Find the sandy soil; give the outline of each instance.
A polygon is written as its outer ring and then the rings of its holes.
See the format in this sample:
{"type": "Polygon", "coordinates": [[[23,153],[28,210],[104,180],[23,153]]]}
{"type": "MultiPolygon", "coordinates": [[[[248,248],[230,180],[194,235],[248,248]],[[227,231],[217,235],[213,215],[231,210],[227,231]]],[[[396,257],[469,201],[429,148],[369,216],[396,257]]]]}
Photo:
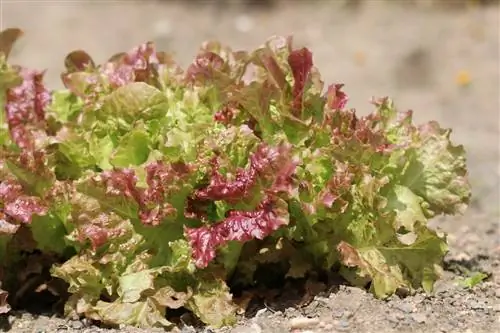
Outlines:
{"type": "MultiPolygon", "coordinates": [[[[499,8],[495,6],[443,10],[427,7],[414,8],[373,0],[354,8],[341,6],[343,1],[313,1],[302,4],[295,3],[262,10],[252,10],[226,4],[217,6],[201,2],[191,6],[164,2],[150,2],[139,4],[132,1],[2,1],[2,28],[16,26],[25,30],[26,35],[13,54],[12,61],[28,66],[48,69],[47,79],[56,86],[65,54],[74,49],[83,48],[101,62],[108,56],[147,40],[155,41],[159,48],[175,52],[181,64],[189,64],[202,40],[215,38],[238,48],[256,47],[272,34],[294,34],[297,43],[309,46],[313,52],[315,61],[327,82],[344,82],[351,98],[350,105],[363,114],[371,110],[368,101],[371,96],[392,96],[400,109],[414,109],[417,121],[436,120],[454,129],[454,140],[465,145],[468,151],[471,183],[474,187],[474,199],[465,217],[438,219],[432,223],[449,233],[451,250],[446,263],[448,270],[433,296],[420,295],[403,299],[395,297],[387,302],[377,301],[364,291],[344,286],[320,295],[306,307],[295,307],[293,290],[285,292],[278,302],[258,311],[256,315],[242,320],[231,332],[289,332],[302,316],[314,319],[297,332],[493,332],[500,329],[500,303],[499,116],[500,104],[499,65],[499,8]],[[456,284],[457,276],[464,267],[493,274],[488,280],[471,290],[466,290],[456,284]]],[[[70,322],[47,315],[19,314],[4,318],[4,329],[14,332],[103,332],[107,330],[81,322],[70,322]]],[[[184,327],[183,332],[195,332],[194,328],[184,327]]],[[[124,328],[125,332],[139,332],[135,329],[124,328]]]]}

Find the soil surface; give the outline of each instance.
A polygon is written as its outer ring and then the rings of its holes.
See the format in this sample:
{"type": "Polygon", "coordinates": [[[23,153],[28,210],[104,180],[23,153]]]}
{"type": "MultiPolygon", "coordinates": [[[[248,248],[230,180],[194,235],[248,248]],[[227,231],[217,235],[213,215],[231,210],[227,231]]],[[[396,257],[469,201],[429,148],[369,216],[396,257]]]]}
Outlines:
{"type": "MultiPolygon", "coordinates": [[[[348,6],[342,1],[316,1],[296,2],[260,9],[231,5],[231,1],[216,5],[198,1],[191,5],[161,1],[138,3],[131,1],[3,1],[1,26],[22,28],[26,34],[11,57],[14,62],[39,69],[48,68],[47,77],[52,85],[61,85],[58,81],[65,54],[75,49],[85,49],[99,62],[119,51],[123,51],[147,40],[153,40],[162,50],[174,51],[179,62],[185,66],[191,61],[201,42],[208,39],[217,39],[238,49],[256,47],[273,34],[294,34],[296,43],[310,46],[316,64],[327,83],[343,82],[351,99],[350,105],[363,114],[372,111],[368,100],[373,96],[390,95],[401,109],[413,109],[418,122],[437,120],[443,125],[454,129],[454,141],[465,145],[468,152],[469,166],[474,198],[465,216],[441,218],[431,222],[448,233],[451,250],[445,261],[446,275],[437,285],[434,295],[419,294],[404,298],[394,297],[387,301],[379,301],[363,290],[341,285],[330,287],[302,306],[297,305],[304,295],[287,286],[276,302],[257,308],[234,328],[222,330],[195,329],[189,326],[182,328],[183,333],[194,332],[275,333],[284,332],[373,332],[500,332],[500,265],[499,182],[500,176],[499,109],[499,8],[495,6],[452,7],[413,6],[374,0],[348,6]],[[468,272],[486,272],[490,276],[474,288],[464,288],[457,281],[468,272]]],[[[25,312],[12,314],[2,319],[2,328],[11,332],[143,332],[133,328],[110,330],[81,321],[67,321],[49,313],[40,315],[25,312]]]]}

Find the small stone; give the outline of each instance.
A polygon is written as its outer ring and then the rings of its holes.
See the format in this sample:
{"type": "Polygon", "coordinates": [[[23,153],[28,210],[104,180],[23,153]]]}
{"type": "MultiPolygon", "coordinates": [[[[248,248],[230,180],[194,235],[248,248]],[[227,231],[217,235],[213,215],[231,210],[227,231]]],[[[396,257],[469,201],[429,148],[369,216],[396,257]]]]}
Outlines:
{"type": "Polygon", "coordinates": [[[337,330],[341,331],[345,331],[349,330],[350,326],[350,323],[348,321],[344,320],[337,320],[339,321],[335,321],[334,324],[337,330]]]}
{"type": "Polygon", "coordinates": [[[181,333],[195,333],[197,332],[195,328],[192,326],[183,326],[181,330],[181,333]]]}
{"type": "Polygon", "coordinates": [[[411,313],[415,311],[416,310],[414,305],[412,304],[406,303],[402,303],[396,306],[396,308],[397,308],[403,312],[406,313],[411,313]]]}
{"type": "Polygon", "coordinates": [[[84,325],[81,321],[73,321],[71,324],[71,328],[74,329],[79,330],[77,329],[81,329],[85,326],[84,325]]]}
{"type": "Polygon", "coordinates": [[[83,318],[80,320],[85,327],[88,327],[92,325],[92,320],[88,318],[83,318]]]}
{"type": "Polygon", "coordinates": [[[315,300],[320,303],[325,304],[323,305],[329,304],[329,299],[325,297],[317,296],[316,296],[315,300]]]}
{"type": "Polygon", "coordinates": [[[334,326],[331,324],[325,324],[323,328],[325,330],[323,331],[329,332],[333,332],[333,330],[334,326]]]}
{"type": "Polygon", "coordinates": [[[497,288],[495,291],[495,296],[496,298],[500,298],[500,288],[497,288]]]}
{"type": "Polygon", "coordinates": [[[344,311],[343,316],[343,317],[348,319],[352,317],[353,317],[354,313],[350,311],[346,311],[348,310],[344,311]]]}
{"type": "Polygon", "coordinates": [[[265,308],[261,309],[260,309],[256,312],[255,317],[259,317],[263,315],[267,312],[267,309],[265,308]]]}
{"type": "Polygon", "coordinates": [[[484,309],[485,307],[485,305],[483,303],[475,301],[474,303],[474,301],[470,303],[469,306],[471,309],[476,310],[484,309]]]}
{"type": "Polygon", "coordinates": [[[411,318],[416,322],[421,324],[426,322],[427,318],[425,314],[419,313],[415,313],[411,315],[411,318]]]}
{"type": "Polygon", "coordinates": [[[405,317],[405,315],[401,313],[397,313],[393,316],[399,321],[399,320],[403,320],[405,317]]]}
{"type": "Polygon", "coordinates": [[[419,304],[423,302],[425,300],[426,296],[422,294],[418,294],[413,297],[413,302],[417,304],[419,304]]]}
{"type": "Polygon", "coordinates": [[[240,327],[234,330],[234,333],[261,333],[262,331],[262,329],[257,323],[253,323],[251,326],[247,327],[240,327]]]}
{"type": "Polygon", "coordinates": [[[500,312],[500,302],[499,304],[495,304],[493,307],[493,310],[496,312],[500,312]]]}
{"type": "Polygon", "coordinates": [[[343,310],[337,309],[339,310],[334,310],[332,314],[333,317],[336,318],[341,318],[343,316],[344,312],[344,310],[343,310]]]}
{"type": "Polygon", "coordinates": [[[312,328],[318,325],[320,321],[316,318],[298,317],[290,320],[290,327],[292,330],[295,329],[305,329],[312,328]]]}

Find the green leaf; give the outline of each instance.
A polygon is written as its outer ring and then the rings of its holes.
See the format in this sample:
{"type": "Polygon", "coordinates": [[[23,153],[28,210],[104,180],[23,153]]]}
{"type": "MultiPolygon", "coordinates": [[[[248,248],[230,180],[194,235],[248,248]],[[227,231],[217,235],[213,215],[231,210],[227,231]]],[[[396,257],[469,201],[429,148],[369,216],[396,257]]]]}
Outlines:
{"type": "Polygon", "coordinates": [[[470,289],[481,283],[486,279],[490,276],[489,275],[482,272],[475,272],[470,274],[472,275],[466,278],[459,279],[459,283],[462,287],[470,289]]]}
{"type": "Polygon", "coordinates": [[[59,121],[63,123],[70,122],[74,122],[76,118],[80,113],[83,107],[83,103],[82,100],[68,90],[61,90],[55,91],[52,95],[52,102],[49,108],[49,110],[54,117],[59,121]]]}
{"type": "Polygon", "coordinates": [[[22,184],[32,192],[42,197],[48,189],[54,184],[54,179],[52,174],[46,174],[40,175],[34,173],[15,162],[6,159],[3,160],[8,168],[12,173],[19,181],[22,184]]]}
{"type": "Polygon", "coordinates": [[[150,151],[150,142],[148,133],[138,129],[130,132],[123,137],[113,153],[110,161],[113,166],[126,168],[132,166],[137,166],[147,161],[150,151]]]}
{"type": "Polygon", "coordinates": [[[413,289],[422,286],[426,292],[431,292],[435,281],[439,278],[441,271],[440,265],[447,251],[446,241],[421,225],[416,225],[416,236],[414,242],[408,245],[396,242],[390,245],[360,247],[356,248],[345,242],[341,242],[338,246],[341,257],[341,262],[347,267],[356,269],[355,276],[350,269],[341,271],[345,277],[353,283],[359,282],[360,277],[366,284],[366,278],[372,281],[370,289],[378,298],[385,298],[391,295],[399,288],[413,289]]]}
{"type": "Polygon", "coordinates": [[[142,328],[151,328],[158,327],[167,328],[173,326],[165,317],[165,308],[160,306],[153,299],[149,298],[143,301],[138,301],[133,303],[111,302],[98,301],[95,307],[93,307],[91,317],[97,320],[101,321],[105,324],[109,324],[118,325],[116,324],[130,325],[142,328]]]}
{"type": "Polygon", "coordinates": [[[236,308],[232,301],[232,297],[226,284],[224,281],[212,278],[204,280],[202,276],[200,276],[202,282],[198,286],[194,291],[192,297],[188,302],[186,306],[204,323],[214,328],[218,328],[229,325],[230,326],[236,324],[236,318],[235,316],[236,308]]]}
{"type": "Polygon", "coordinates": [[[138,207],[137,203],[132,200],[126,198],[122,196],[110,196],[106,193],[106,189],[96,186],[91,179],[91,177],[87,177],[89,178],[83,179],[76,184],[77,191],[90,197],[98,200],[100,204],[103,209],[112,211],[124,218],[136,219],[138,215],[138,207]]]}
{"type": "Polygon", "coordinates": [[[139,301],[141,298],[143,293],[150,290],[154,290],[154,280],[157,274],[153,274],[154,272],[146,270],[125,275],[123,275],[119,278],[118,295],[120,295],[122,302],[127,303],[133,303],[139,301]]]}
{"type": "Polygon", "coordinates": [[[63,279],[65,281],[69,284],[68,292],[73,293],[77,293],[80,295],[85,294],[94,297],[98,299],[104,287],[101,281],[101,272],[91,264],[91,262],[81,257],[75,256],[70,259],[60,266],[53,266],[51,270],[52,276],[63,279]]]}
{"type": "Polygon", "coordinates": [[[425,223],[427,220],[422,210],[421,206],[423,203],[423,199],[414,194],[410,189],[404,186],[396,185],[391,189],[388,195],[388,202],[386,208],[388,210],[393,210],[396,214],[396,230],[402,227],[409,231],[413,231],[415,222],[420,222],[425,223]]]}
{"type": "Polygon", "coordinates": [[[43,251],[51,251],[62,255],[67,246],[65,239],[67,232],[63,222],[56,214],[50,214],[42,216],[35,215],[32,220],[30,227],[34,239],[37,243],[37,247],[43,251]]]}
{"type": "Polygon", "coordinates": [[[442,213],[448,214],[463,213],[468,205],[471,195],[471,189],[466,176],[466,160],[464,148],[460,146],[453,146],[449,139],[452,130],[443,130],[436,122],[431,122],[422,127],[420,134],[420,140],[414,149],[409,149],[409,163],[401,179],[401,183],[411,189],[414,193],[428,201],[429,207],[426,211],[430,216],[442,213]]]}
{"type": "Polygon", "coordinates": [[[105,137],[92,136],[89,142],[89,151],[91,155],[95,160],[97,165],[103,170],[108,170],[114,168],[110,162],[110,158],[114,148],[114,144],[110,136],[106,135],[105,137]]]}
{"type": "Polygon", "coordinates": [[[134,82],[121,87],[117,89],[105,98],[102,110],[101,120],[112,117],[124,119],[128,124],[138,119],[149,119],[158,118],[166,114],[168,107],[168,101],[166,95],[156,88],[143,82],[134,82]]]}

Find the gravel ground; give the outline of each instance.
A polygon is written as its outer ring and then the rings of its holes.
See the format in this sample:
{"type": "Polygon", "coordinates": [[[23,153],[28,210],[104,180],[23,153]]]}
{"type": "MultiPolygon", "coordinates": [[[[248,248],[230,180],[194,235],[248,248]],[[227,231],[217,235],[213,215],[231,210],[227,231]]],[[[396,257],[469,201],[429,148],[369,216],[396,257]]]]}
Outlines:
{"type": "MultiPolygon", "coordinates": [[[[132,1],[99,2],[81,1],[2,1],[2,28],[17,26],[27,33],[11,59],[23,65],[48,69],[47,79],[56,86],[64,55],[73,49],[84,48],[100,62],[110,55],[147,40],[154,40],[161,49],[174,52],[182,65],[189,63],[202,40],[216,38],[237,48],[256,47],[272,34],[294,34],[297,43],[307,45],[312,49],[315,61],[327,82],[344,82],[351,99],[351,105],[363,113],[371,110],[367,100],[372,96],[391,95],[401,109],[413,108],[417,121],[436,120],[454,129],[454,140],[464,144],[468,151],[471,182],[474,188],[474,200],[465,216],[437,219],[431,223],[449,233],[451,250],[446,261],[447,272],[432,296],[420,294],[402,299],[395,297],[386,302],[376,300],[364,291],[346,286],[329,287],[302,307],[297,306],[305,297],[290,286],[275,301],[257,309],[251,317],[242,319],[236,328],[206,332],[262,333],[281,332],[373,332],[492,332],[500,330],[500,309],[499,146],[499,8],[495,6],[444,10],[428,7],[410,8],[376,0],[354,7],[341,7],[342,1],[318,1],[302,4],[296,3],[260,10],[224,5],[215,6],[200,2],[190,6],[177,3],[161,2],[136,3],[132,1]],[[456,281],[466,270],[487,272],[490,276],[486,281],[471,289],[462,288],[456,281]]],[[[48,314],[14,313],[3,319],[1,328],[13,332],[114,332],[82,321],[69,322],[48,314]]],[[[142,332],[137,329],[123,327],[122,332],[142,332]]],[[[196,332],[193,328],[184,327],[182,333],[196,332]]]]}

